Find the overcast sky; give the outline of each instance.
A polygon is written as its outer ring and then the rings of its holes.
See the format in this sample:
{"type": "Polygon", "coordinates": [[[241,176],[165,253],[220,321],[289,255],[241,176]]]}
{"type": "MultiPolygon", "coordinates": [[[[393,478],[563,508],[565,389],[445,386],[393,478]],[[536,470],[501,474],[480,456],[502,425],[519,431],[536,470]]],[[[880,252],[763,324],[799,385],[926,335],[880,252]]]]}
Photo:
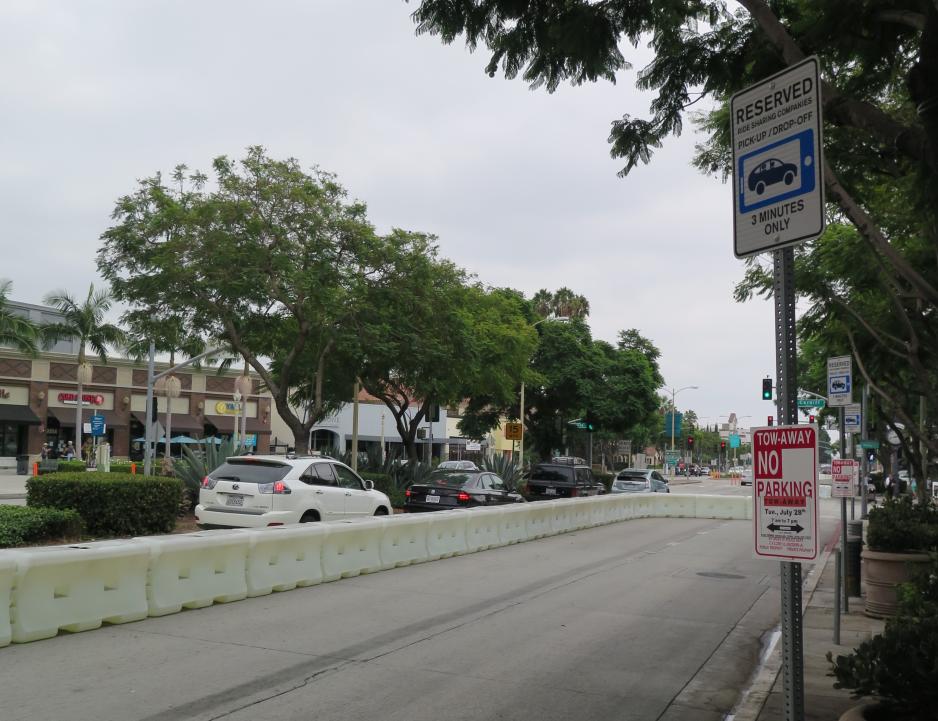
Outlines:
{"type": "MultiPolygon", "coordinates": [[[[0,7],[0,101],[4,127],[0,171],[0,277],[14,280],[13,298],[36,303],[52,288],[82,293],[98,278],[93,260],[116,199],[134,188],[136,180],[181,163],[206,170],[216,155],[240,157],[247,145],[265,145],[273,157],[288,157],[335,172],[352,195],[368,203],[370,217],[382,232],[394,226],[437,233],[442,252],[489,284],[516,287],[529,296],[541,288],[569,287],[590,299],[593,336],[614,341],[618,330],[635,327],[659,346],[663,373],[669,387],[700,386],[678,395],[678,407],[694,409],[706,423],[736,411],[744,425],[762,425],[775,406],[760,400],[760,378],[774,374],[772,305],[763,301],[735,304],[731,293],[744,268],[732,253],[731,187],[699,174],[690,164],[696,137],[691,126],[623,181],[615,176],[622,164],[610,158],[606,141],[611,121],[624,114],[647,116],[649,97],[634,89],[635,70],[621,73],[618,85],[564,86],[553,94],[482,72],[488,55],[415,34],[411,5],[394,0],[136,1],[6,0],[0,7]]],[[[647,50],[625,50],[637,69],[649,58],[647,50]]]]}

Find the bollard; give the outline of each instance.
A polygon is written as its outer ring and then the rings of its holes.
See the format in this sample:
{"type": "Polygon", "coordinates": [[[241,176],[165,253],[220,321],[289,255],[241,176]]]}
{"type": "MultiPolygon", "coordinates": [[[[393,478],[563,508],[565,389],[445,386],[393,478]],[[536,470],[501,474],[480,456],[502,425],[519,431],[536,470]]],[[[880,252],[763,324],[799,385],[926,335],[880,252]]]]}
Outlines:
{"type": "Polygon", "coordinates": [[[834,550],[835,558],[835,594],[833,619],[834,617],[833,642],[836,645],[840,645],[840,640],[841,586],[840,582],[841,568],[841,552],[839,548],[834,550]]]}
{"type": "Polygon", "coordinates": [[[136,463],[131,463],[131,473],[132,475],[136,475],[136,463]]]}
{"type": "Polygon", "coordinates": [[[33,476],[36,477],[39,475],[38,468],[39,465],[38,462],[34,462],[33,467],[33,476]]]}

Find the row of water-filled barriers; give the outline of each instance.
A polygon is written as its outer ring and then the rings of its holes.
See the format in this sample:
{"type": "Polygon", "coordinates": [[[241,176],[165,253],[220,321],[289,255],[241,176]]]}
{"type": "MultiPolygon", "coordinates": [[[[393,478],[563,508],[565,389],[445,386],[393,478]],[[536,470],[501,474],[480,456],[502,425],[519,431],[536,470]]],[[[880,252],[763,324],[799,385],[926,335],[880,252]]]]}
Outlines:
{"type": "Polygon", "coordinates": [[[733,519],[752,518],[750,497],[664,494],[620,494],[483,508],[254,529],[223,530],[0,551],[0,609],[0,646],[49,638],[62,631],[75,632],[167,614],[282,591],[521,542],[605,524],[650,517],[733,519]]]}

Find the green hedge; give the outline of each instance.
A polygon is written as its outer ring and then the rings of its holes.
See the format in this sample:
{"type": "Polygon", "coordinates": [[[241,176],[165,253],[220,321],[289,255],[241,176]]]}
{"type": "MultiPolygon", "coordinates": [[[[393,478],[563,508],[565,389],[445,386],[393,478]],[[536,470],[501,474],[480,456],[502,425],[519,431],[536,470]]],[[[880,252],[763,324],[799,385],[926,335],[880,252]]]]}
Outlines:
{"type": "Polygon", "coordinates": [[[0,548],[26,545],[49,540],[72,540],[80,537],[82,525],[81,517],[75,511],[46,508],[38,508],[15,506],[0,506],[0,548]]]}
{"type": "MultiPolygon", "coordinates": [[[[114,462],[112,461],[108,472],[113,473],[132,474],[132,464],[129,462],[114,462]]],[[[140,470],[142,474],[142,464],[140,470]]]]}
{"type": "Polygon", "coordinates": [[[172,478],[97,472],[57,473],[32,478],[27,481],[27,505],[31,507],[46,507],[75,510],[81,516],[88,534],[98,537],[144,535],[170,532],[174,529],[183,487],[181,480],[172,478]]]}
{"type": "Polygon", "coordinates": [[[86,465],[84,461],[78,460],[59,460],[58,463],[57,472],[82,472],[86,470],[86,465]]]}

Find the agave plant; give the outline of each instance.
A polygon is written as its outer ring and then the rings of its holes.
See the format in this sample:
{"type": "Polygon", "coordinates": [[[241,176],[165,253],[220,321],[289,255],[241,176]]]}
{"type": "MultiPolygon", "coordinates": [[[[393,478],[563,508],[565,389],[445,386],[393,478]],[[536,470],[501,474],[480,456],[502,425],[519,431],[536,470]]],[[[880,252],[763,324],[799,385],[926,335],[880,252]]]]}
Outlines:
{"type": "Polygon", "coordinates": [[[195,506],[203,478],[223,464],[228,457],[242,455],[247,452],[248,448],[240,444],[236,444],[230,439],[226,439],[217,444],[213,438],[200,446],[200,450],[196,451],[191,450],[188,445],[182,445],[182,451],[185,458],[174,464],[174,472],[177,478],[183,480],[190,505],[190,511],[195,506]]]}
{"type": "Polygon", "coordinates": [[[500,477],[506,484],[510,490],[523,490],[524,482],[523,472],[520,466],[516,463],[514,459],[503,455],[487,454],[482,458],[482,468],[500,477]]]}

